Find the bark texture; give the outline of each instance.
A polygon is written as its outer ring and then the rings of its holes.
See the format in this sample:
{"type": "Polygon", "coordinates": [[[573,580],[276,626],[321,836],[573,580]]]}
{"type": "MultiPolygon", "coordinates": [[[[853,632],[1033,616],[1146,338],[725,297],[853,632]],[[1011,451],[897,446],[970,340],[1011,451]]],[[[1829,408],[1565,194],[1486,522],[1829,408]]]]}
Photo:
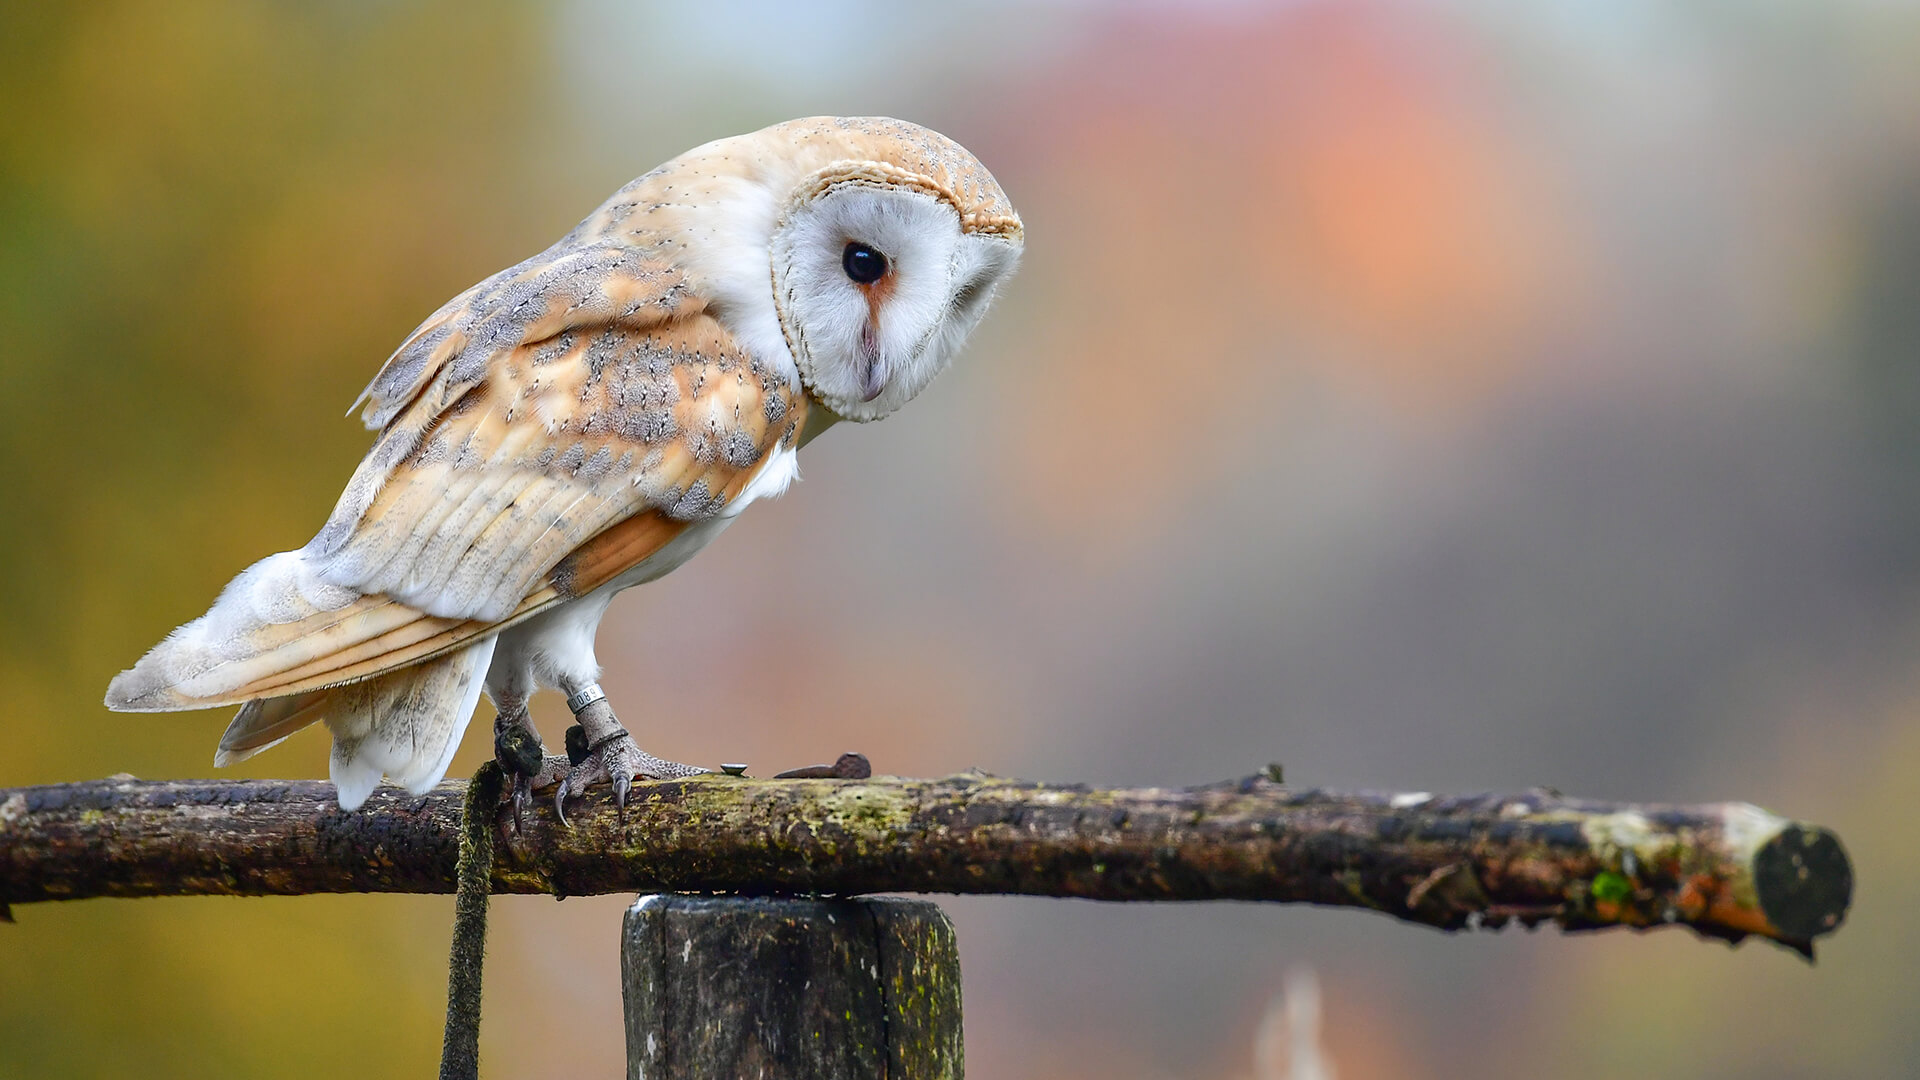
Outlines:
{"type": "Polygon", "coordinates": [[[961,974],[951,921],[932,903],[905,899],[819,900],[651,895],[629,908],[623,927],[622,964],[629,1080],[705,1080],[712,1077],[780,1076],[789,1080],[962,1080],[961,974]]]}
{"type": "MultiPolygon", "coordinates": [[[[1838,927],[1851,899],[1848,857],[1833,833],[1743,804],[1631,805],[1568,799],[1547,791],[1446,796],[1292,789],[1261,776],[1198,788],[1109,790],[963,775],[937,779],[745,779],[711,776],[637,784],[623,813],[601,787],[571,805],[569,829],[544,806],[515,834],[500,809],[492,888],[503,893],[713,892],[743,894],[1004,893],[1114,900],[1268,900],[1360,907],[1447,930],[1552,922],[1570,930],[1679,924],[1721,939],[1766,936],[1810,955],[1813,939],[1838,927]]],[[[463,785],[450,780],[423,797],[382,788],[356,813],[337,809],[330,784],[315,781],[153,782],[114,780],[0,790],[0,914],[8,903],[107,896],[453,891],[463,785]]]]}

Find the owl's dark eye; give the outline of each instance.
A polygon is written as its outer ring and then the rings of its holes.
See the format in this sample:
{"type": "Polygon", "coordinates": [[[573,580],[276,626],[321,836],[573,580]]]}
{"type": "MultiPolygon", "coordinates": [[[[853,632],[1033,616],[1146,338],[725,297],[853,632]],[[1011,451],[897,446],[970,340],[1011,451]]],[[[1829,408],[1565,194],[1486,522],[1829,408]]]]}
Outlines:
{"type": "Polygon", "coordinates": [[[875,249],[863,243],[851,242],[845,247],[843,255],[843,268],[850,279],[859,284],[873,284],[888,273],[889,265],[887,257],[875,249]]]}

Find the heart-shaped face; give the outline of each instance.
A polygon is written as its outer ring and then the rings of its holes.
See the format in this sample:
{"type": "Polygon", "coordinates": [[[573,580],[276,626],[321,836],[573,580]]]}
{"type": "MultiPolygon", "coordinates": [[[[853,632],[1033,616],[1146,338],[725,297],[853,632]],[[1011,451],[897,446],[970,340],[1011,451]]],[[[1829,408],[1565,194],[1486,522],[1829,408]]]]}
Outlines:
{"type": "Polygon", "coordinates": [[[775,228],[771,248],[774,301],[784,336],[809,394],[838,416],[859,422],[882,418],[913,398],[946,366],[983,315],[997,289],[1016,269],[1023,241],[1019,227],[971,228],[954,201],[928,180],[883,163],[848,161],[828,165],[800,184],[775,228]]]}

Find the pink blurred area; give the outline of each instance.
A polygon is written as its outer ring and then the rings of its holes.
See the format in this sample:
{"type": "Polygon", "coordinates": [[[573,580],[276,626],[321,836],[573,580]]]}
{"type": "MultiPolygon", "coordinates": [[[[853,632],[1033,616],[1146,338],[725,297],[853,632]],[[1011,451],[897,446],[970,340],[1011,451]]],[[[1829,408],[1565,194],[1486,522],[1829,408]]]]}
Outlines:
{"type": "MultiPolygon", "coordinates": [[[[307,539],[368,440],[341,411],[405,331],[452,293],[548,244],[622,182],[695,143],[801,114],[886,112],[955,136],[991,166],[1027,221],[1027,263],[960,363],[897,418],[831,432],[802,457],[803,481],[676,574],[619,600],[600,635],[608,691],[646,747],[669,758],[787,767],[858,748],[882,771],[1176,786],[1246,774],[1278,759],[1296,784],[1461,791],[1548,784],[1581,796],[1751,802],[1839,830],[1859,879],[1854,914],[1810,969],[1784,952],[1659,934],[1443,936],[1352,911],[973,898],[945,901],[961,929],[971,1076],[1280,1079],[1257,1049],[1291,969],[1317,976],[1321,1054],[1343,1080],[1453,1076],[1900,1077],[1920,1071],[1910,972],[1920,961],[1920,832],[1908,804],[1920,766],[1920,303],[1920,12],[1902,5],[1296,3],[909,5],[81,5],[0,14],[0,470],[8,512],[0,522],[0,785],[206,774],[224,715],[113,716],[97,705],[106,681],[257,556],[307,539]]],[[[0,931],[0,1076],[424,1074],[437,1054],[448,899],[318,897],[34,905],[0,931]]],[[[624,898],[498,901],[483,1036],[489,1076],[617,1075],[621,1061],[616,938],[624,898]]],[[[326,742],[312,731],[235,771],[255,776],[324,776],[326,742]]],[[[551,744],[564,724],[558,700],[536,706],[551,744]]],[[[474,735],[453,766],[464,776],[490,749],[474,735]]]]}

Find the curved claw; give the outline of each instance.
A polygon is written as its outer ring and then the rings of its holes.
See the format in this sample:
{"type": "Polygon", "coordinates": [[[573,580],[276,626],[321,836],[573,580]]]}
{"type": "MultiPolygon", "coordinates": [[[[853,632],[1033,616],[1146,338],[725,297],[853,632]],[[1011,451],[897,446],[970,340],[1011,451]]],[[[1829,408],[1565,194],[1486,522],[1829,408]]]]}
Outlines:
{"type": "Polygon", "coordinates": [[[525,813],[531,802],[531,783],[529,777],[516,776],[511,798],[513,825],[516,833],[524,832],[524,819],[525,813]]]}
{"type": "Polygon", "coordinates": [[[548,770],[559,767],[554,776],[558,784],[554,798],[556,813],[563,826],[571,827],[564,804],[569,795],[584,795],[589,787],[602,781],[610,781],[617,808],[623,811],[630,799],[634,781],[638,779],[680,778],[705,773],[705,769],[661,760],[638,749],[624,729],[617,729],[596,744],[586,744],[582,724],[568,731],[569,755],[563,766],[560,759],[548,759],[548,770]]]}

